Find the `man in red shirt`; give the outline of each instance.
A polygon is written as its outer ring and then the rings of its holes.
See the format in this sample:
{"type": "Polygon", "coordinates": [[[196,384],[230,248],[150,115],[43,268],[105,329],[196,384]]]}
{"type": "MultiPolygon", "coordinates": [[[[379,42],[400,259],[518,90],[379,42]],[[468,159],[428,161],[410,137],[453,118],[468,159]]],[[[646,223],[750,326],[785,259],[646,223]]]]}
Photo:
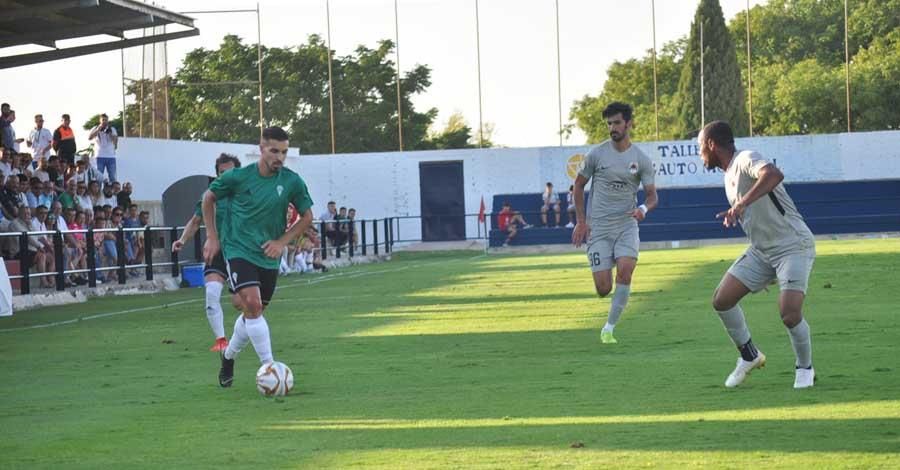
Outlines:
{"type": "Polygon", "coordinates": [[[519,211],[512,211],[511,205],[508,201],[504,201],[502,210],[499,213],[497,217],[499,230],[507,232],[508,234],[503,246],[507,247],[512,239],[517,235],[519,224],[524,228],[532,227],[527,224],[519,211]]]}

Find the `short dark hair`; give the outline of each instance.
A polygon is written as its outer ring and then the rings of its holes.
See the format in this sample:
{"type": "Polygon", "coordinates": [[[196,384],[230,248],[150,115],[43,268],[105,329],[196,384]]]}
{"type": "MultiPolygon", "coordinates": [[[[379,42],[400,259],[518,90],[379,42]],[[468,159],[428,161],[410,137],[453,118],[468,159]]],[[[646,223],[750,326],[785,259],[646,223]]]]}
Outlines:
{"type": "Polygon", "coordinates": [[[726,121],[717,120],[709,123],[703,128],[702,132],[705,138],[713,141],[718,146],[725,148],[735,149],[733,132],[730,125],[726,121]]]}
{"type": "Polygon", "coordinates": [[[105,113],[101,113],[100,116],[101,117],[107,118],[108,120],[108,115],[105,113]]]}
{"type": "Polygon", "coordinates": [[[133,203],[129,205],[128,208],[129,209],[133,208],[137,208],[138,206],[139,205],[133,203]]]}
{"type": "Polygon", "coordinates": [[[329,205],[334,205],[336,204],[335,201],[330,201],[326,204],[329,205]]]}
{"type": "Polygon", "coordinates": [[[286,131],[280,127],[273,126],[264,129],[262,134],[262,138],[266,140],[287,141],[290,139],[286,131]]]}
{"type": "Polygon", "coordinates": [[[621,102],[612,102],[603,110],[602,115],[605,119],[621,113],[623,119],[627,122],[632,120],[633,114],[633,109],[631,105],[621,102]]]}
{"type": "Polygon", "coordinates": [[[62,114],[62,119],[67,119],[71,120],[70,115],[68,114],[62,114]]]}
{"type": "Polygon", "coordinates": [[[547,182],[546,185],[547,187],[551,187],[553,186],[552,182],[547,182]]]}
{"type": "Polygon", "coordinates": [[[214,171],[218,176],[218,168],[220,164],[229,163],[229,162],[233,163],[235,168],[240,168],[241,164],[240,160],[234,155],[222,152],[215,162],[214,171]]]}
{"type": "Polygon", "coordinates": [[[343,206],[339,208],[339,211],[348,209],[344,206],[343,206]]]}

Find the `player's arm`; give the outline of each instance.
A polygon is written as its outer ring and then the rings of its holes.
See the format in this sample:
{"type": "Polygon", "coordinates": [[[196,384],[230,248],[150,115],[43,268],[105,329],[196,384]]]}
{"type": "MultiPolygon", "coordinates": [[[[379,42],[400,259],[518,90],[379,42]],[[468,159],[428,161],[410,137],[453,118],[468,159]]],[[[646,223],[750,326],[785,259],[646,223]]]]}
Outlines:
{"type": "Polygon", "coordinates": [[[185,225],[185,227],[181,236],[178,240],[174,241],[172,245],[172,251],[177,252],[181,250],[186,243],[192,239],[199,229],[202,218],[195,213],[190,220],[185,225]]]}
{"type": "Polygon", "coordinates": [[[742,216],[746,208],[762,197],[769,193],[783,181],[784,177],[783,173],[774,164],[768,163],[758,169],[756,181],[749,191],[727,211],[720,212],[716,217],[723,218],[723,224],[727,227],[735,226],[742,216]]]}
{"type": "Polygon", "coordinates": [[[99,134],[100,126],[98,125],[91,129],[91,130],[89,134],[89,140],[91,140],[95,138],[99,134]]]}
{"type": "Polygon", "coordinates": [[[262,247],[266,255],[271,258],[277,258],[281,256],[284,248],[292,241],[300,237],[311,226],[313,218],[311,209],[308,208],[301,216],[297,222],[279,238],[275,240],[271,240],[265,243],[262,247]]]}
{"type": "Polygon", "coordinates": [[[590,230],[586,220],[586,215],[584,197],[584,189],[589,180],[583,175],[579,173],[574,183],[574,189],[573,193],[576,216],[576,225],[573,231],[572,238],[573,244],[577,247],[581,245],[588,237],[590,230]]]}
{"type": "Polygon", "coordinates": [[[656,189],[655,184],[649,184],[644,186],[645,200],[643,204],[635,208],[630,214],[639,222],[643,221],[648,213],[656,208],[658,204],[658,195],[656,189]]]}
{"type": "Polygon", "coordinates": [[[216,204],[217,198],[215,193],[211,190],[207,190],[203,195],[202,206],[203,220],[207,229],[207,239],[204,245],[203,253],[204,259],[210,265],[213,259],[220,250],[220,243],[218,235],[218,228],[216,225],[216,204]]]}

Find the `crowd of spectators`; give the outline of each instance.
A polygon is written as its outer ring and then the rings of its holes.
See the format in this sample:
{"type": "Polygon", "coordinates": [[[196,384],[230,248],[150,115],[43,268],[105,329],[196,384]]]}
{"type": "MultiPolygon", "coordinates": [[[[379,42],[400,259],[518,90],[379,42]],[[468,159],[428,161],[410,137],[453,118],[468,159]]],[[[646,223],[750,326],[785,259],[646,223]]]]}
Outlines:
{"type": "MultiPolygon", "coordinates": [[[[118,252],[115,232],[95,232],[91,241],[81,229],[138,228],[149,225],[149,211],[141,211],[131,200],[133,186],[129,181],[123,185],[116,181],[115,151],[118,141],[117,134],[105,115],[101,115],[99,124],[91,130],[90,137],[97,151],[97,159],[86,154],[77,159],[75,138],[69,115],[64,114],[59,127],[52,133],[43,127],[44,120],[41,114],[35,115],[35,127],[28,135],[28,139],[17,138],[12,125],[15,121],[15,111],[4,102],[0,119],[1,151],[0,166],[0,232],[52,232],[60,229],[63,235],[63,260],[66,270],[86,269],[89,243],[95,248],[95,263],[98,268],[118,265],[118,252]],[[23,143],[32,149],[30,153],[22,151],[23,143]]],[[[17,259],[34,273],[52,272],[58,269],[52,238],[44,233],[27,236],[27,246],[20,246],[19,237],[0,237],[0,254],[6,259],[17,259]]],[[[124,237],[124,254],[127,264],[139,264],[145,255],[143,232],[126,231],[124,237]]],[[[66,285],[87,283],[83,275],[66,276],[66,285]]],[[[40,276],[39,286],[46,287],[53,285],[52,276],[40,276]]],[[[97,274],[97,283],[111,281],[111,273],[97,274]]]]}
{"type": "MultiPolygon", "coordinates": [[[[335,201],[329,201],[325,210],[311,227],[286,249],[281,264],[281,274],[296,272],[326,271],[327,269],[322,263],[322,236],[318,227],[324,227],[325,250],[329,250],[331,256],[335,256],[335,249],[348,250],[352,244],[354,251],[358,249],[359,229],[355,226],[356,216],[356,209],[344,207],[337,208],[335,201]]],[[[299,216],[292,206],[288,209],[287,220],[287,230],[299,220],[299,216]]]]}

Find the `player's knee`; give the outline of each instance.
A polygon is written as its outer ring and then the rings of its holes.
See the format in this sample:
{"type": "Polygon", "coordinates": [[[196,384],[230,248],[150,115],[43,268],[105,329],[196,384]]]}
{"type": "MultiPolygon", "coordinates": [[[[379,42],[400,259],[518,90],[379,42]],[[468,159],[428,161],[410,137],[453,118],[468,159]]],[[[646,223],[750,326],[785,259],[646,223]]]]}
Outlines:
{"type": "Polygon", "coordinates": [[[605,285],[596,284],[595,289],[598,295],[602,298],[608,296],[612,289],[613,288],[609,285],[605,285]]]}
{"type": "Polygon", "coordinates": [[[258,299],[249,299],[244,302],[244,311],[245,317],[250,318],[256,318],[262,313],[263,307],[262,302],[258,299]]]}
{"type": "Polygon", "coordinates": [[[802,321],[802,312],[798,309],[782,308],[781,312],[781,318],[784,325],[788,328],[793,328],[802,321]]]}
{"type": "Polygon", "coordinates": [[[713,309],[719,312],[723,312],[729,310],[735,306],[736,302],[731,301],[731,299],[727,299],[723,297],[717,288],[714,294],[712,300],[712,305],[713,309]]]}
{"type": "Polygon", "coordinates": [[[623,271],[617,271],[616,276],[616,283],[619,284],[630,285],[632,278],[632,273],[623,271]]]}

